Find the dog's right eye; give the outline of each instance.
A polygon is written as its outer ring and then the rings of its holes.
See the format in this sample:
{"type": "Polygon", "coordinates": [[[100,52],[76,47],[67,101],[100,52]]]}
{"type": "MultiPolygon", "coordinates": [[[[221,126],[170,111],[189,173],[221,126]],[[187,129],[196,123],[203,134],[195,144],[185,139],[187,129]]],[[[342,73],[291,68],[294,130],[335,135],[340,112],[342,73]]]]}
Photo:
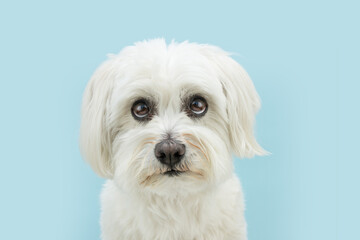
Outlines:
{"type": "Polygon", "coordinates": [[[132,114],[135,119],[141,121],[146,120],[149,116],[150,112],[150,108],[146,101],[144,100],[137,100],[133,105],[131,109],[132,114]]]}

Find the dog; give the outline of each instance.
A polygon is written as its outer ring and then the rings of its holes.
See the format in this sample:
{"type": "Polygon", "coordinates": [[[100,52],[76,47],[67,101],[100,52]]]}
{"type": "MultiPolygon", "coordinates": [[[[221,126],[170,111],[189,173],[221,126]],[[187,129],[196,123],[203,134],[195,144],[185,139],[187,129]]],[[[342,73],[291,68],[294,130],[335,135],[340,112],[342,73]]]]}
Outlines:
{"type": "Polygon", "coordinates": [[[233,168],[232,153],[243,159],[266,153],[255,139],[253,129],[255,115],[260,106],[260,100],[252,82],[245,70],[223,50],[211,45],[186,42],[168,44],[162,39],[155,39],[136,43],[123,49],[119,54],[110,56],[95,72],[85,90],[83,98],[80,137],[80,146],[83,157],[98,175],[108,179],[103,188],[101,195],[101,239],[106,240],[183,240],[228,240],[232,239],[247,240],[246,223],[244,216],[244,202],[242,188],[233,168]]]}

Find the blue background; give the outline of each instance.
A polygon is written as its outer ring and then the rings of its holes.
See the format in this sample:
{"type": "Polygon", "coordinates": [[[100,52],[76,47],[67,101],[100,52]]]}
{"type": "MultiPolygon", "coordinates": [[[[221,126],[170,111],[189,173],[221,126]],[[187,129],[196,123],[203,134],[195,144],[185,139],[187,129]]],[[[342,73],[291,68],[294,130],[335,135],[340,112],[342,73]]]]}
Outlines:
{"type": "Polygon", "coordinates": [[[359,111],[360,67],[359,4],[349,1],[217,1],[122,1],[1,1],[0,6],[0,110],[0,149],[0,239],[67,239],[99,239],[99,194],[103,180],[96,176],[82,160],[78,148],[81,97],[86,84],[95,69],[106,57],[106,53],[117,53],[124,47],[136,41],[157,37],[180,41],[186,40],[217,45],[228,51],[238,53],[234,58],[248,70],[262,99],[263,105],[257,117],[257,134],[259,141],[273,155],[247,160],[235,159],[236,170],[242,181],[247,201],[247,217],[250,240],[335,240],[360,239],[359,224],[360,183],[359,132],[360,115],[359,111]]]}

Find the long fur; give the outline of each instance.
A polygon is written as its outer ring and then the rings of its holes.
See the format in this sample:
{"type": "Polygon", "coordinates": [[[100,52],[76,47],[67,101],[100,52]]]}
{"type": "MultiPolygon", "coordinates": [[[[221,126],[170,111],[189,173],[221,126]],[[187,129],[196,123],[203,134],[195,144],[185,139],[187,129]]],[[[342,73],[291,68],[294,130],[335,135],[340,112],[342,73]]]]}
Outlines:
{"type": "Polygon", "coordinates": [[[134,239],[198,239],[233,239],[246,240],[246,223],[244,217],[244,201],[240,183],[234,174],[231,154],[235,153],[238,157],[250,157],[266,153],[256,141],[253,133],[254,117],[260,106],[260,100],[248,75],[243,68],[230,57],[228,53],[214,46],[186,42],[166,44],[162,39],[139,42],[122,50],[118,55],[112,55],[94,74],[85,90],[83,101],[80,143],[82,154],[97,174],[108,179],[101,196],[102,205],[101,224],[103,240],[134,239]],[[168,169],[154,157],[154,145],[169,135],[186,146],[186,155],[177,168],[185,173],[175,177],[170,177],[163,174],[168,169]],[[132,116],[130,110],[133,103],[140,98],[146,98],[156,103],[156,113],[149,122],[143,123],[136,121],[132,116]],[[209,106],[206,115],[198,119],[189,118],[184,110],[184,99],[197,93],[207,100],[209,106]]]}

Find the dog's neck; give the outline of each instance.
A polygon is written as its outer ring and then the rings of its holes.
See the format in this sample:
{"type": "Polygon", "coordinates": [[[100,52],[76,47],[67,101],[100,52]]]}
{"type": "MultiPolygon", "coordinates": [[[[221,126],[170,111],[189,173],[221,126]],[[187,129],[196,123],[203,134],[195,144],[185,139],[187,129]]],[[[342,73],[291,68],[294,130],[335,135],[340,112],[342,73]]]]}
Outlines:
{"type": "Polygon", "coordinates": [[[212,209],[208,206],[216,206],[216,189],[206,189],[208,190],[196,193],[188,194],[178,194],[171,196],[155,194],[156,193],[143,192],[135,194],[128,195],[129,204],[138,209],[139,213],[142,213],[143,218],[147,218],[154,222],[158,222],[158,224],[162,224],[164,222],[175,222],[179,219],[185,219],[191,216],[197,220],[195,221],[201,221],[204,216],[205,209],[212,209]]]}

